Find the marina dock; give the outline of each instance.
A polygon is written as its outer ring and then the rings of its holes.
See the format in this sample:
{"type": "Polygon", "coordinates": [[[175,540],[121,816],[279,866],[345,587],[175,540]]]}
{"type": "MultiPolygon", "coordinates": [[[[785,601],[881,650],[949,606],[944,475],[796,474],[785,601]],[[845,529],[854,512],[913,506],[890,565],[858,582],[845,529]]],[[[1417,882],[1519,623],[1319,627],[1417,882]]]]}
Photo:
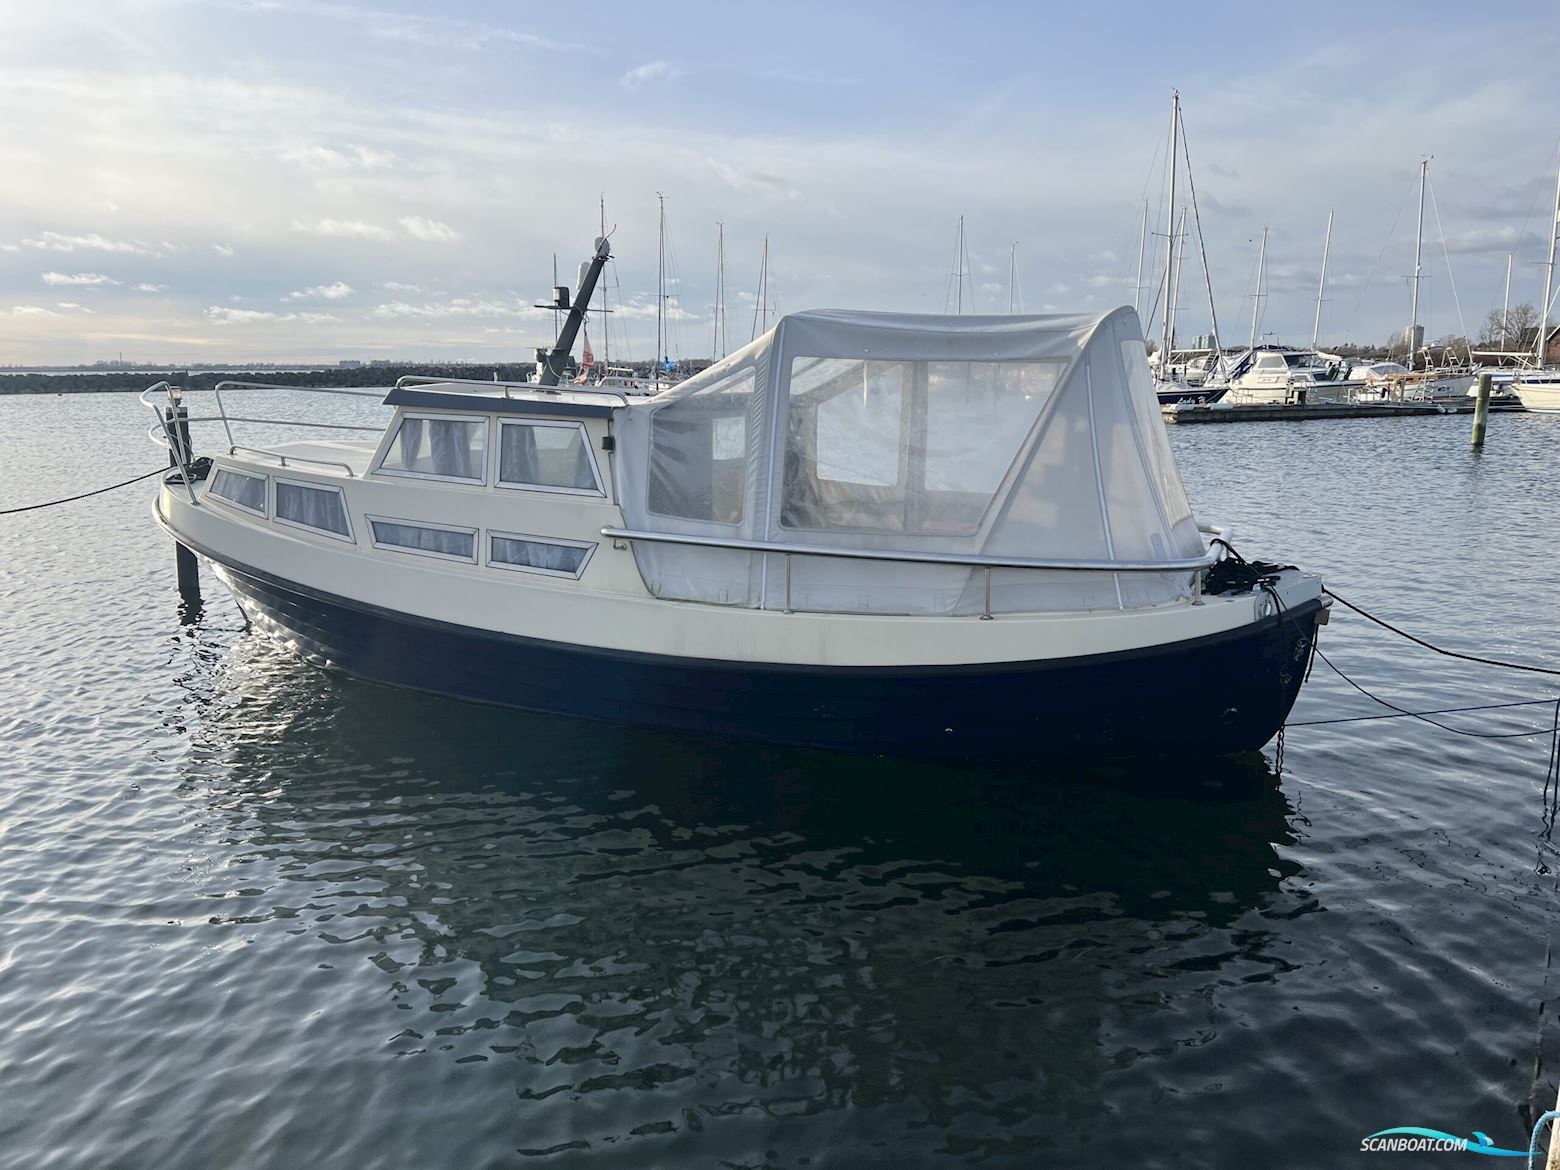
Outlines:
{"type": "MultiPolygon", "coordinates": [[[[1221,406],[1189,406],[1167,405],[1161,408],[1166,424],[1196,424],[1402,417],[1418,417],[1442,414],[1472,415],[1475,409],[1474,399],[1465,403],[1403,403],[1221,406]]],[[[1491,412],[1521,412],[1524,408],[1517,402],[1490,405],[1491,412]]]]}

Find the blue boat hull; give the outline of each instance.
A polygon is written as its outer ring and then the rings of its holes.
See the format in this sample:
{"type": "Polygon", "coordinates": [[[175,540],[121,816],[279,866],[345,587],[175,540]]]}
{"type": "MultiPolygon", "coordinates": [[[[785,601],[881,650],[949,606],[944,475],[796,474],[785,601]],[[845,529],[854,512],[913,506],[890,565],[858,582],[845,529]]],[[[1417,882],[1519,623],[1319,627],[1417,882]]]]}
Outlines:
{"type": "Polygon", "coordinates": [[[670,729],[687,733],[856,752],[946,759],[1025,758],[1081,754],[1120,756],[1255,750],[1270,740],[1286,719],[1307,670],[1321,605],[1314,601],[1238,631],[1140,650],[1060,660],[936,667],[825,667],[701,660],[615,651],[508,635],[406,616],[300,586],[251,568],[218,564],[215,568],[253,622],[277,633],[315,662],[373,681],[459,698],[548,713],[670,729]]]}

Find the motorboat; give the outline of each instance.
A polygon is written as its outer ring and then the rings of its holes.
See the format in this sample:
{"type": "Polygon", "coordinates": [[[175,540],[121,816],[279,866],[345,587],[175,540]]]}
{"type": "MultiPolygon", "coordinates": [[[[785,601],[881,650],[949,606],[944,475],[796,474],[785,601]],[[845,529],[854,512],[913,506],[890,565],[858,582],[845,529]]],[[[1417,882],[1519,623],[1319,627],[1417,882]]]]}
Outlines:
{"type": "Polygon", "coordinates": [[[251,623],[319,665],[393,685],[469,700],[706,735],[881,754],[964,759],[1258,749],[1281,728],[1302,683],[1326,604],[1318,577],[1289,568],[1232,574],[1226,547],[1194,520],[1154,396],[1139,319],[1129,306],[1099,315],[943,316],[834,311],[797,312],[719,363],[651,397],[557,384],[405,380],[383,392],[390,416],[373,437],[235,444],[226,400],[246,388],[221,387],[217,414],[193,418],[165,382],[142,395],[177,463],[155,499],[155,520],[227,585],[251,623]],[[213,421],[224,429],[207,462],[184,435],[213,421]]]}
{"type": "Polygon", "coordinates": [[[1510,384],[1511,391],[1527,411],[1544,414],[1560,414],[1560,369],[1552,367],[1528,369],[1520,372],[1510,384]]]}
{"type": "Polygon", "coordinates": [[[1340,360],[1314,350],[1275,346],[1254,346],[1234,361],[1224,380],[1227,401],[1234,405],[1302,405],[1345,401],[1360,384],[1345,377],[1344,365],[1340,360]]]}

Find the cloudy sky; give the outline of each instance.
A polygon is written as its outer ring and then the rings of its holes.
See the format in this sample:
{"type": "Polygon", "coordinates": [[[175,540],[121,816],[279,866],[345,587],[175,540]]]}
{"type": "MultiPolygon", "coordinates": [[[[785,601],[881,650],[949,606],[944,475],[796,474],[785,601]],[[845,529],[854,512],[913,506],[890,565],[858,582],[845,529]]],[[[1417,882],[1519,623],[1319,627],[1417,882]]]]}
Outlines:
{"type": "MultiPolygon", "coordinates": [[[[1560,46],[1552,3],[1360,4],[1253,5],[805,4],[749,10],[737,5],[356,0],[4,0],[0,19],[0,363],[74,362],[113,357],[171,361],[401,357],[523,357],[551,336],[551,314],[530,308],[551,286],[554,253],[566,282],[589,250],[603,196],[613,237],[613,349],[646,359],[654,352],[657,192],[664,194],[673,263],[671,356],[710,353],[716,221],[725,222],[730,338],[749,338],[763,236],[771,237],[771,306],[945,310],[959,215],[966,216],[970,265],[965,305],[1005,312],[1010,242],[1015,242],[1022,303],[1027,311],[1096,309],[1133,300],[1143,199],[1160,235],[1169,92],[1180,88],[1214,287],[1227,339],[1246,340],[1259,234],[1270,224],[1269,287],[1260,332],[1280,340],[1309,340],[1326,213],[1336,211],[1323,340],[1381,340],[1407,322],[1419,158],[1432,155],[1421,317],[1434,337],[1476,326],[1501,300],[1507,252],[1515,252],[1514,301],[1538,300],[1560,125],[1560,46]]],[[[1183,336],[1208,328],[1195,259],[1181,291],[1183,336]]]]}

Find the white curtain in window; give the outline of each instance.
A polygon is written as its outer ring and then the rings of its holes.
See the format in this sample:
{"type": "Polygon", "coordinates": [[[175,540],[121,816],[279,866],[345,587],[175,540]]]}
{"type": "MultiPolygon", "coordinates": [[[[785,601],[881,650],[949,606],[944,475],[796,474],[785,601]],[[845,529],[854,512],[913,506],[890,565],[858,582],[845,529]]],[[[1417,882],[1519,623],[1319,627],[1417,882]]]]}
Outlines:
{"type": "Polygon", "coordinates": [[[372,520],[374,539],[377,543],[467,559],[473,558],[474,534],[413,524],[372,520]]]}
{"type": "Polygon", "coordinates": [[[599,489],[582,428],[576,426],[548,426],[507,422],[502,425],[500,445],[500,478],[502,482],[590,491],[599,489]]]}
{"type": "Polygon", "coordinates": [[[425,419],[408,416],[402,420],[397,436],[381,465],[383,469],[475,480],[485,479],[485,452],[486,420],[425,419]]]}
{"type": "Polygon", "coordinates": [[[333,489],[325,489],[278,481],[276,487],[276,517],[343,536],[350,536],[350,531],[341,494],[333,489]]]}
{"type": "Polygon", "coordinates": [[[578,572],[589,549],[576,546],[498,536],[492,536],[492,560],[504,564],[571,574],[578,572]]]}

